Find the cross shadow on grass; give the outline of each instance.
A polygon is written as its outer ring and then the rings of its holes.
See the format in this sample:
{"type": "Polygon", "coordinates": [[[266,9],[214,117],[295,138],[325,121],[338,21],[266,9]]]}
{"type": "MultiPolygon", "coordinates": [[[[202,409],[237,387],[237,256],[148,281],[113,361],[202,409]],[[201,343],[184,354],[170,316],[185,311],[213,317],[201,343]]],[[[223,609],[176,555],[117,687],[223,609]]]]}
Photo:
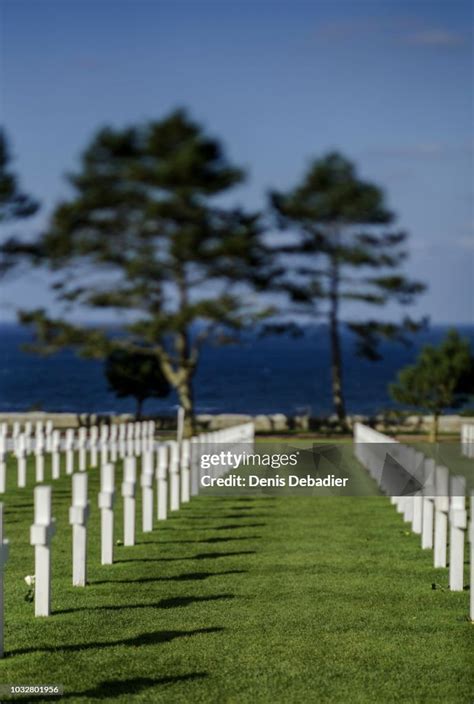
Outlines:
{"type": "Polygon", "coordinates": [[[183,557],[173,557],[143,558],[128,558],[117,560],[116,559],[115,564],[119,564],[133,562],[174,562],[199,560],[210,559],[216,559],[226,557],[249,555],[253,555],[257,552],[253,550],[245,550],[247,551],[223,552],[199,553],[193,556],[183,557]]]}
{"type": "Polygon", "coordinates": [[[117,680],[105,681],[93,688],[80,692],[72,692],[63,695],[60,700],[81,697],[87,699],[95,699],[114,698],[123,695],[130,694],[128,695],[138,694],[145,690],[163,685],[169,685],[181,682],[188,682],[201,679],[208,677],[208,673],[204,672],[197,672],[180,675],[168,676],[155,679],[149,678],[135,678],[124,680],[117,680]]]}
{"type": "Polygon", "coordinates": [[[244,574],[248,572],[248,570],[237,569],[235,570],[231,570],[212,572],[196,572],[184,573],[176,576],[158,577],[147,577],[133,580],[129,579],[115,579],[94,581],[90,583],[92,586],[97,585],[103,585],[115,583],[121,583],[125,584],[134,583],[164,582],[173,581],[199,581],[207,579],[210,577],[232,575],[244,574]]]}
{"type": "MultiPolygon", "coordinates": [[[[168,676],[155,679],[149,678],[132,678],[125,680],[115,680],[103,681],[95,687],[82,691],[69,692],[57,696],[49,696],[45,699],[35,697],[35,702],[53,702],[58,700],[83,698],[88,700],[101,699],[113,699],[122,695],[133,695],[138,694],[145,690],[162,686],[170,685],[181,682],[188,682],[194,680],[203,679],[209,676],[207,672],[198,672],[180,675],[168,676]]],[[[15,701],[24,702],[31,702],[31,698],[15,697],[15,701]]]]}
{"type": "Polygon", "coordinates": [[[176,540],[160,541],[160,544],[196,544],[203,543],[208,544],[228,542],[232,541],[253,540],[259,539],[262,537],[258,535],[250,535],[248,536],[242,536],[216,537],[204,539],[188,540],[176,540]]]}
{"type": "Polygon", "coordinates": [[[215,512],[213,516],[210,516],[204,513],[201,515],[189,515],[181,517],[183,521],[201,521],[205,522],[218,521],[224,519],[238,519],[238,520],[254,518],[268,517],[268,513],[254,512],[243,512],[235,511],[237,512],[219,513],[215,512]]]}
{"type": "Polygon", "coordinates": [[[215,530],[235,530],[239,529],[240,530],[243,528],[248,528],[263,527],[267,524],[260,522],[259,523],[237,524],[219,525],[212,528],[215,530]]]}
{"type": "Polygon", "coordinates": [[[195,603],[210,602],[226,600],[230,600],[235,598],[235,594],[216,594],[218,595],[200,596],[188,596],[165,599],[152,603],[127,604],[119,605],[88,606],[55,610],[53,614],[64,614],[80,612],[105,611],[119,611],[127,609],[145,609],[149,608],[166,609],[185,607],[195,603]]]}
{"type": "Polygon", "coordinates": [[[179,638],[190,637],[197,635],[219,633],[225,630],[223,627],[207,627],[189,630],[185,630],[155,631],[120,640],[108,641],[98,641],[86,643],[80,643],[65,645],[37,647],[38,648],[24,648],[11,650],[7,654],[12,656],[16,656],[25,654],[47,652],[53,653],[58,652],[75,652],[93,649],[101,649],[113,647],[126,646],[137,647],[167,643],[179,638]]]}
{"type": "MultiPolygon", "coordinates": [[[[199,531],[226,530],[234,530],[246,528],[264,527],[267,523],[259,522],[257,523],[236,524],[220,525],[213,525],[199,526],[199,531]]],[[[160,535],[163,532],[175,532],[180,531],[188,532],[192,531],[194,533],[198,527],[195,526],[173,525],[175,526],[159,526],[160,535]]],[[[148,539],[142,537],[139,542],[140,544],[153,543],[159,543],[159,536],[148,539]]],[[[217,520],[222,520],[223,516],[222,516],[217,520]]]]}

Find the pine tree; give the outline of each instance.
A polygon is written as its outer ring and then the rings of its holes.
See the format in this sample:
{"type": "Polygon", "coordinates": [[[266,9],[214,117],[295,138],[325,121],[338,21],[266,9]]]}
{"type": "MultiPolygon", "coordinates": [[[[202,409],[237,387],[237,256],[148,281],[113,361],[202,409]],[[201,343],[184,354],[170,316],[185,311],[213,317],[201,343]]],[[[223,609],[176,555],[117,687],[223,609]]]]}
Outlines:
{"type": "Polygon", "coordinates": [[[141,418],[144,400],[151,398],[165,398],[171,393],[171,387],[163,374],[157,357],[145,348],[140,352],[130,352],[125,349],[115,349],[106,357],[104,370],[110,389],[120,398],[133,397],[137,402],[136,415],[137,419],[141,418]]]}
{"type": "MultiPolygon", "coordinates": [[[[17,177],[10,168],[11,156],[7,138],[4,130],[0,128],[0,226],[7,226],[16,221],[28,218],[35,214],[39,207],[37,202],[33,198],[22,191],[19,185],[17,177]]],[[[0,273],[3,273],[11,268],[13,261],[10,256],[10,247],[14,237],[10,237],[2,246],[1,250],[0,267],[0,273]]]]}
{"type": "Polygon", "coordinates": [[[397,382],[388,387],[392,398],[399,403],[430,412],[434,416],[429,440],[437,442],[439,418],[443,410],[459,408],[474,391],[474,361],[468,339],[462,339],[457,331],[452,329],[438,346],[428,345],[423,347],[415,363],[404,368],[398,374],[397,382]]]}
{"type": "Polygon", "coordinates": [[[291,230],[290,238],[274,250],[283,264],[273,283],[274,290],[287,293],[292,304],[282,312],[311,320],[315,318],[327,320],[330,339],[333,406],[341,424],[345,427],[346,411],[344,395],[340,329],[344,325],[356,335],[356,350],[358,354],[374,361],[380,359],[379,342],[383,338],[407,342],[406,334],[417,329],[419,325],[406,316],[400,324],[384,322],[373,318],[361,321],[343,319],[342,304],[352,300],[380,308],[392,300],[404,305],[410,304],[425,288],[421,283],[407,279],[399,270],[406,256],[406,233],[389,229],[394,221],[394,214],[387,208],[383,192],[375,185],[360,179],[353,164],[338,153],[331,153],[314,162],[300,184],[286,193],[274,192],[270,193],[270,204],[281,230],[291,230]]]}
{"type": "Polygon", "coordinates": [[[100,130],[83,154],[79,171],[68,178],[74,195],[55,209],[50,226],[36,243],[39,260],[54,272],[53,288],[58,302],[64,304],[64,314],[51,319],[45,310],[25,311],[21,315],[22,322],[35,324],[40,349],[50,352],[70,344],[90,356],[104,356],[116,347],[139,351],[144,344],[156,355],[165,378],[175,389],[186,414],[187,432],[191,432],[194,412],[193,381],[203,342],[240,329],[258,316],[255,299],[248,296],[253,273],[258,270],[264,254],[260,241],[259,215],[223,205],[223,196],[243,180],[243,172],[229,163],[218,141],[210,137],[182,111],[176,111],[162,120],[120,130],[108,128],[100,130]],[[123,311],[123,335],[111,340],[103,330],[79,327],[71,322],[71,311],[77,308],[123,311]]]}

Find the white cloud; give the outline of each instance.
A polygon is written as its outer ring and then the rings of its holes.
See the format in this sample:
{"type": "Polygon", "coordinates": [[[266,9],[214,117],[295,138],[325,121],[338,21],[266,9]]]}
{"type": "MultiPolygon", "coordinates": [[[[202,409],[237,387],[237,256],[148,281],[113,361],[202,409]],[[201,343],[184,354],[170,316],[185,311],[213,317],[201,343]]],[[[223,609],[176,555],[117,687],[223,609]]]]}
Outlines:
{"type": "Polygon", "coordinates": [[[409,44],[413,46],[448,48],[460,46],[465,44],[467,40],[466,35],[460,32],[456,32],[444,29],[427,29],[415,32],[406,36],[405,43],[409,44]]]}
{"type": "Polygon", "coordinates": [[[403,145],[398,145],[383,147],[375,147],[368,150],[369,154],[374,156],[391,157],[405,157],[428,158],[441,156],[446,153],[446,147],[439,143],[419,143],[421,144],[403,145]]]}
{"type": "Polygon", "coordinates": [[[451,144],[439,142],[423,142],[410,144],[388,145],[373,146],[365,150],[365,154],[369,156],[396,158],[421,159],[430,159],[456,157],[465,157],[472,158],[473,146],[469,140],[455,144],[451,144]]]}

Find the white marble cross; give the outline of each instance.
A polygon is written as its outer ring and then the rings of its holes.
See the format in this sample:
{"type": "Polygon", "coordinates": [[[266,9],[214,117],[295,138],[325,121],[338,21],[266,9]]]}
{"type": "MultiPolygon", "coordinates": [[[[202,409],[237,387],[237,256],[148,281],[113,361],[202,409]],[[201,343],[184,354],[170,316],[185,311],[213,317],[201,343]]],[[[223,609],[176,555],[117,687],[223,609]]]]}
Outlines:
{"type": "Polygon", "coordinates": [[[121,423],[118,427],[119,437],[119,455],[122,460],[126,454],[127,443],[126,439],[127,427],[125,423],[121,423]]]}
{"type": "Polygon", "coordinates": [[[190,473],[191,475],[190,466],[191,456],[190,441],[187,439],[183,439],[181,443],[181,502],[186,503],[190,501],[190,473]]]}
{"type": "Polygon", "coordinates": [[[464,477],[458,475],[451,477],[451,496],[449,514],[450,529],[449,574],[449,585],[451,591],[463,591],[464,581],[464,548],[465,532],[467,529],[467,514],[465,502],[466,481],[464,477]]]}
{"type": "Polygon", "coordinates": [[[0,658],[3,658],[4,654],[4,587],[3,582],[4,572],[8,556],[9,545],[8,542],[4,537],[4,508],[3,503],[0,503],[0,658]]]}
{"type": "Polygon", "coordinates": [[[179,510],[180,506],[180,471],[178,449],[178,443],[175,441],[168,441],[169,453],[169,463],[170,485],[170,510],[173,511],[179,510]]]}
{"type": "Polygon", "coordinates": [[[114,422],[110,427],[110,432],[109,436],[110,444],[110,459],[112,462],[116,462],[118,457],[118,445],[117,441],[118,431],[118,427],[114,422]]]}
{"type": "Polygon", "coordinates": [[[448,526],[449,500],[449,470],[443,466],[437,466],[435,473],[436,494],[435,501],[434,558],[434,567],[444,568],[447,564],[447,548],[448,526]]]}
{"type": "Polygon", "coordinates": [[[17,486],[20,488],[24,488],[26,485],[26,471],[27,467],[26,450],[26,445],[27,443],[25,434],[20,434],[17,438],[16,456],[17,458],[17,468],[18,472],[17,477],[17,486]]]}
{"type": "Polygon", "coordinates": [[[153,529],[153,452],[148,450],[142,454],[142,469],[141,476],[142,498],[142,528],[143,532],[151,532],[153,529]]]}
{"type": "Polygon", "coordinates": [[[54,426],[52,421],[48,420],[46,423],[45,429],[46,437],[46,441],[45,446],[46,452],[50,452],[52,451],[51,442],[51,438],[54,426]]]}
{"type": "Polygon", "coordinates": [[[14,441],[17,439],[21,432],[21,427],[20,422],[16,421],[13,423],[12,432],[12,437],[14,441]]]}
{"type": "Polygon", "coordinates": [[[72,475],[74,470],[74,460],[75,438],[75,433],[74,429],[70,428],[66,430],[65,448],[66,450],[66,475],[72,475]]]}
{"type": "MultiPolygon", "coordinates": [[[[45,461],[44,457],[45,441],[44,436],[42,432],[37,432],[35,440],[35,474],[37,483],[44,481],[44,473],[45,461]]],[[[38,431],[38,425],[37,428],[38,431]]]]}
{"type": "Polygon", "coordinates": [[[80,427],[78,430],[78,440],[79,462],[79,471],[86,471],[86,463],[87,459],[86,455],[87,431],[85,427],[80,427]]]}
{"type": "Polygon", "coordinates": [[[5,493],[6,487],[6,466],[7,444],[7,437],[0,433],[0,493],[5,493]]]}
{"type": "Polygon", "coordinates": [[[51,438],[52,466],[52,478],[55,480],[60,478],[60,458],[61,440],[60,431],[57,429],[52,431],[51,438]]]}
{"type": "Polygon", "coordinates": [[[134,430],[134,423],[127,423],[127,436],[126,451],[126,455],[130,456],[134,455],[135,451],[134,430]]]}
{"type": "Polygon", "coordinates": [[[101,466],[101,489],[98,498],[98,503],[101,513],[101,564],[113,564],[114,539],[114,510],[113,510],[115,498],[115,469],[113,464],[109,463],[101,466]]]}
{"type": "MultiPolygon", "coordinates": [[[[415,492],[412,498],[413,506],[412,527],[413,533],[420,535],[422,534],[423,520],[423,499],[422,490],[415,492]]],[[[415,451],[413,458],[414,463],[412,476],[423,485],[424,469],[424,456],[422,452],[415,451]]]]}
{"type": "Polygon", "coordinates": [[[108,425],[104,423],[101,427],[100,432],[100,445],[101,465],[108,463],[108,439],[109,429],[108,425]]]}
{"type": "Polygon", "coordinates": [[[425,458],[424,463],[423,503],[422,532],[422,538],[421,545],[423,549],[433,549],[434,512],[435,494],[435,460],[430,458],[425,458]]]}
{"type": "Polygon", "coordinates": [[[474,491],[471,491],[470,504],[470,519],[469,530],[470,552],[470,620],[474,623],[474,587],[473,589],[474,581],[474,491]]]}
{"type": "Polygon", "coordinates": [[[87,473],[76,473],[72,475],[72,504],[69,510],[69,522],[73,530],[72,548],[73,576],[72,578],[73,586],[85,586],[87,577],[87,522],[89,515],[88,488],[88,477],[87,473]]]}
{"type": "Polygon", "coordinates": [[[124,465],[124,480],[122,484],[123,510],[124,546],[131,546],[135,545],[136,497],[136,457],[126,457],[124,465]]]}
{"type": "Polygon", "coordinates": [[[98,461],[98,454],[97,450],[98,442],[98,427],[95,425],[90,428],[89,438],[90,440],[90,463],[91,467],[97,467],[98,461]]]}
{"type": "Polygon", "coordinates": [[[167,445],[159,444],[157,452],[157,464],[156,468],[157,488],[157,520],[167,520],[168,502],[168,458],[169,454],[167,445]]]}
{"type": "Polygon", "coordinates": [[[134,435],[135,439],[134,452],[135,456],[139,456],[141,453],[142,448],[142,444],[141,435],[142,427],[140,422],[136,422],[134,426],[134,435]]]}
{"type": "Polygon", "coordinates": [[[177,436],[176,441],[180,446],[184,436],[184,434],[185,409],[181,406],[179,406],[177,412],[177,436]]]}
{"type": "Polygon", "coordinates": [[[26,438],[26,449],[27,455],[31,453],[32,449],[32,427],[33,429],[32,423],[29,421],[25,423],[24,428],[24,434],[26,438]]]}
{"type": "Polygon", "coordinates": [[[52,517],[51,498],[51,486],[44,485],[35,487],[34,492],[34,522],[30,530],[30,544],[35,547],[35,616],[49,616],[51,609],[51,539],[55,532],[55,522],[52,517]]]}
{"type": "Polygon", "coordinates": [[[154,445],[155,435],[156,425],[155,421],[151,420],[148,424],[148,432],[149,442],[148,449],[150,450],[154,450],[154,445]]]}
{"type": "Polygon", "coordinates": [[[200,470],[200,443],[198,437],[192,437],[190,443],[190,470],[191,474],[190,487],[190,492],[191,496],[196,496],[199,492],[200,470]]]}

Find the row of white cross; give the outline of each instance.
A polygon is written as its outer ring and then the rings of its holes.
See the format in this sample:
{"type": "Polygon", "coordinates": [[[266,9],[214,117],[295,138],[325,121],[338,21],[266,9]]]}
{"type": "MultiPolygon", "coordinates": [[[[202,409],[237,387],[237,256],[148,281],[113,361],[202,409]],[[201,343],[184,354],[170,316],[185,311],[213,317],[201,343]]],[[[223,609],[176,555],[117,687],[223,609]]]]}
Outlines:
{"type": "MultiPolygon", "coordinates": [[[[153,531],[154,517],[159,521],[166,520],[169,511],[177,511],[182,503],[186,503],[199,492],[201,472],[200,455],[211,452],[224,444],[227,450],[237,443],[254,444],[254,425],[247,423],[180,441],[156,442],[154,438],[155,426],[139,424],[143,430],[133,432],[133,438],[141,441],[125,448],[121,494],[123,502],[123,545],[134,546],[136,537],[136,511],[137,465],[140,460],[140,482],[142,493],[142,531],[147,532],[153,531]],[[153,505],[156,490],[156,511],[153,505]]],[[[34,522],[30,530],[30,543],[35,549],[35,616],[49,616],[51,612],[51,546],[56,527],[52,506],[52,485],[38,484],[34,490],[34,522]]],[[[87,582],[87,525],[90,509],[88,493],[88,473],[85,468],[94,466],[95,433],[92,428],[86,439],[86,449],[90,454],[89,458],[79,458],[78,471],[71,475],[72,489],[69,522],[72,527],[72,582],[74,586],[85,586],[87,582]]],[[[100,491],[96,500],[101,513],[101,565],[112,564],[114,557],[114,509],[116,493],[116,466],[111,460],[114,455],[110,445],[114,442],[109,433],[106,448],[102,446],[100,469],[100,491]]],[[[3,537],[3,504],[0,503],[0,657],[3,653],[3,572],[8,554],[8,542],[3,537]]],[[[18,444],[10,443],[17,457],[19,486],[26,486],[26,462],[22,453],[18,454],[18,444]]],[[[54,443],[51,450],[53,480],[59,478],[61,461],[54,463],[55,449],[54,443]]],[[[218,476],[228,471],[227,466],[215,465],[205,473],[218,476]]],[[[44,460],[40,479],[44,479],[44,460]]],[[[120,448],[114,458],[120,458],[120,448]]],[[[36,464],[36,479],[38,482],[38,468],[36,464]]],[[[23,437],[21,432],[14,437],[23,437]]],[[[80,451],[81,446],[72,448],[80,451]]]]}
{"type": "Polygon", "coordinates": [[[474,458],[474,423],[463,423],[461,426],[461,448],[462,454],[470,458],[474,458]]]}
{"type": "Polygon", "coordinates": [[[72,474],[74,470],[76,452],[79,471],[85,471],[86,466],[97,467],[99,462],[104,465],[108,460],[115,462],[119,456],[122,460],[126,456],[136,456],[153,447],[155,432],[155,421],[147,421],[132,423],[104,424],[100,426],[82,427],[76,430],[71,428],[62,433],[59,429],[54,429],[50,420],[45,424],[39,420],[34,427],[31,422],[26,422],[23,427],[18,421],[13,424],[10,437],[8,423],[0,423],[0,493],[4,493],[6,484],[6,454],[10,449],[18,459],[18,487],[26,486],[26,474],[27,456],[35,455],[36,482],[44,481],[45,453],[51,453],[52,475],[55,480],[60,476],[60,455],[63,450],[65,454],[65,474],[72,474]]]}
{"type": "MultiPolygon", "coordinates": [[[[356,423],[354,429],[355,455],[368,470],[383,492],[389,495],[398,512],[402,513],[405,521],[411,523],[412,532],[420,535],[422,549],[433,549],[434,568],[445,568],[448,563],[448,526],[449,530],[449,588],[453,591],[462,591],[464,587],[464,558],[465,534],[468,528],[468,520],[466,506],[466,478],[459,475],[451,475],[447,467],[437,465],[434,459],[427,457],[422,453],[360,423],[356,423]],[[404,489],[408,495],[392,495],[396,487],[404,489]]],[[[472,492],[468,538],[470,542],[470,584],[474,585],[474,492],[472,492]]],[[[470,618],[474,621],[474,589],[470,589],[470,618]]]]}

